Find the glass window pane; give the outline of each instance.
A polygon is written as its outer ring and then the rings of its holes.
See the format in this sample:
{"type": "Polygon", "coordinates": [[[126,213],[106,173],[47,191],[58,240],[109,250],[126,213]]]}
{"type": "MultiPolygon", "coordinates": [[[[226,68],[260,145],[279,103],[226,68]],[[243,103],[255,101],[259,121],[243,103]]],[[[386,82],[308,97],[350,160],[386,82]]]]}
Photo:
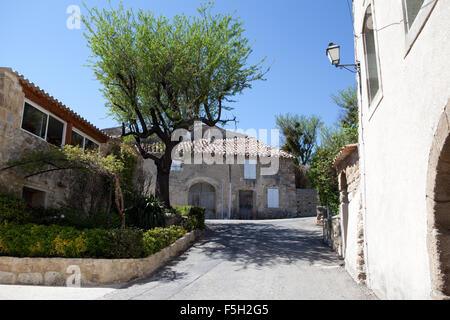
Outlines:
{"type": "Polygon", "coordinates": [[[85,145],[85,150],[91,150],[98,151],[99,145],[90,140],[86,138],[85,145]]]}
{"type": "Polygon", "coordinates": [[[424,2],[424,0],[406,0],[406,5],[408,24],[408,26],[410,29],[419,12],[424,2]]]}
{"type": "Polygon", "coordinates": [[[25,103],[23,116],[22,127],[23,129],[40,137],[45,138],[46,129],[47,121],[47,115],[29,104],[25,103]]]}
{"type": "Polygon", "coordinates": [[[61,146],[63,142],[62,140],[63,138],[64,124],[58,120],[51,116],[49,116],[48,130],[47,135],[47,142],[48,142],[57,146],[61,146]]]}
{"type": "Polygon", "coordinates": [[[368,85],[369,93],[369,98],[372,102],[379,89],[378,66],[378,62],[376,50],[375,37],[374,26],[372,16],[371,9],[369,6],[366,16],[364,28],[365,52],[366,56],[368,85]]]}
{"type": "Polygon", "coordinates": [[[83,136],[72,130],[71,141],[71,145],[75,146],[79,146],[79,147],[83,148],[84,138],[83,136]]]}

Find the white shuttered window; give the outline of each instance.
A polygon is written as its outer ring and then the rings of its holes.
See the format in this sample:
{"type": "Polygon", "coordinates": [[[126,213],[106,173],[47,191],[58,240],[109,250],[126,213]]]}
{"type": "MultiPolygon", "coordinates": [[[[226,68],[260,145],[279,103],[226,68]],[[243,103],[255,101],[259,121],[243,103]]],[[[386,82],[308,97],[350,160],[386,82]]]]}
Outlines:
{"type": "Polygon", "coordinates": [[[279,190],[277,189],[268,189],[268,208],[279,208],[279,190]]]}
{"type": "Polygon", "coordinates": [[[245,158],[244,169],[244,179],[249,180],[255,180],[256,178],[256,160],[246,159],[245,158]]]}

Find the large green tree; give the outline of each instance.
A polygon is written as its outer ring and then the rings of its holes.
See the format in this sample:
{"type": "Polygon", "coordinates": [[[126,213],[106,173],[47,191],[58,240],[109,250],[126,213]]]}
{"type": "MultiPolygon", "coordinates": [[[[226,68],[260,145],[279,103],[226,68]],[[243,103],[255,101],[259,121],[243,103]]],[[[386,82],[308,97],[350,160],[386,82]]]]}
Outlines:
{"type": "Polygon", "coordinates": [[[359,120],[358,111],[357,86],[350,86],[344,90],[339,90],[337,95],[333,95],[331,96],[336,105],[340,107],[340,112],[339,116],[340,126],[346,133],[349,138],[353,142],[358,142],[358,130],[359,120]]]}
{"type": "Polygon", "coordinates": [[[263,60],[250,66],[247,62],[252,50],[248,40],[245,36],[242,22],[232,15],[212,14],[212,5],[203,5],[198,11],[198,16],[194,17],[179,15],[170,20],[162,16],[157,17],[151,12],[126,10],[121,3],[117,9],[100,10],[96,8],[88,9],[89,14],[82,19],[88,31],[85,33],[91,53],[90,64],[102,86],[102,91],[108,102],[107,106],[112,116],[123,125],[122,136],[133,136],[143,158],[154,160],[157,168],[157,182],[156,195],[169,206],[169,177],[172,160],[171,155],[179,141],[171,141],[172,133],[178,129],[190,130],[196,121],[212,126],[236,120],[228,114],[231,109],[229,104],[234,96],[251,87],[253,81],[263,79],[266,70],[262,68],[263,60]],[[165,153],[161,156],[157,156],[148,151],[143,143],[145,139],[156,135],[165,146],[165,153]]]}
{"type": "Polygon", "coordinates": [[[322,122],[318,116],[312,116],[308,117],[303,115],[293,114],[287,113],[289,114],[276,116],[276,125],[281,130],[284,140],[282,148],[285,151],[290,153],[296,157],[299,165],[309,165],[314,149],[316,145],[319,128],[322,126],[322,122]]]}
{"type": "Polygon", "coordinates": [[[356,91],[356,87],[352,86],[345,90],[340,90],[337,95],[332,95],[332,99],[341,110],[339,117],[339,122],[332,127],[322,127],[320,130],[320,143],[317,147],[312,157],[309,175],[310,180],[313,186],[318,191],[319,201],[321,205],[328,205],[336,215],[339,210],[339,196],[338,181],[336,171],[333,167],[333,162],[336,156],[345,144],[358,143],[358,104],[356,91]]]}

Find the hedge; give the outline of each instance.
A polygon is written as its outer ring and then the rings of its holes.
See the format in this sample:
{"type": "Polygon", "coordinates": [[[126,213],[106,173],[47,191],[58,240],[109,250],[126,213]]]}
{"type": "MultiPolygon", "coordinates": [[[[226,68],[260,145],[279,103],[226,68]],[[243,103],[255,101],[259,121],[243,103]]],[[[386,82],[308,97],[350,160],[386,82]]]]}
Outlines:
{"type": "Polygon", "coordinates": [[[177,210],[178,213],[187,218],[183,224],[183,226],[186,230],[191,231],[197,229],[204,230],[205,228],[205,209],[201,207],[183,206],[175,206],[177,207],[173,207],[177,210]]]}
{"type": "Polygon", "coordinates": [[[174,243],[180,238],[184,236],[188,231],[182,227],[176,226],[172,226],[168,228],[156,228],[148,231],[144,233],[143,237],[144,249],[145,256],[148,256],[158,252],[174,243]]]}
{"type": "Polygon", "coordinates": [[[30,224],[21,225],[8,223],[5,223],[0,226],[0,255],[6,256],[25,257],[52,257],[75,258],[132,258],[141,257],[143,253],[142,231],[137,229],[115,229],[111,230],[99,229],[92,229],[78,230],[72,227],[61,226],[53,225],[49,226],[30,224]]]}
{"type": "Polygon", "coordinates": [[[13,194],[7,193],[0,193],[0,224],[7,221],[17,223],[24,223],[28,222],[31,216],[31,210],[27,206],[25,202],[20,198],[13,194]]]}
{"type": "Polygon", "coordinates": [[[160,251],[185,235],[188,231],[178,226],[173,226],[169,228],[158,228],[145,232],[139,229],[115,229],[111,230],[99,229],[92,229],[80,230],[70,227],[52,225],[48,226],[29,224],[23,225],[4,223],[0,227],[0,256],[29,257],[52,257],[75,258],[101,258],[112,259],[143,258],[160,251]]]}

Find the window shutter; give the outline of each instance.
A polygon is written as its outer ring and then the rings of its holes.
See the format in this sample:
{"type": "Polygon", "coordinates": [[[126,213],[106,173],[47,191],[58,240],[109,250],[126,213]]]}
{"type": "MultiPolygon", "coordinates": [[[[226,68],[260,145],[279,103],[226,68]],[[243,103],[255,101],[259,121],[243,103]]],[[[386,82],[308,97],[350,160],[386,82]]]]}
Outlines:
{"type": "Polygon", "coordinates": [[[244,179],[250,179],[255,180],[256,178],[256,160],[253,160],[245,159],[244,166],[244,179]]]}
{"type": "Polygon", "coordinates": [[[268,208],[279,208],[279,190],[277,189],[268,189],[268,208]]]}

